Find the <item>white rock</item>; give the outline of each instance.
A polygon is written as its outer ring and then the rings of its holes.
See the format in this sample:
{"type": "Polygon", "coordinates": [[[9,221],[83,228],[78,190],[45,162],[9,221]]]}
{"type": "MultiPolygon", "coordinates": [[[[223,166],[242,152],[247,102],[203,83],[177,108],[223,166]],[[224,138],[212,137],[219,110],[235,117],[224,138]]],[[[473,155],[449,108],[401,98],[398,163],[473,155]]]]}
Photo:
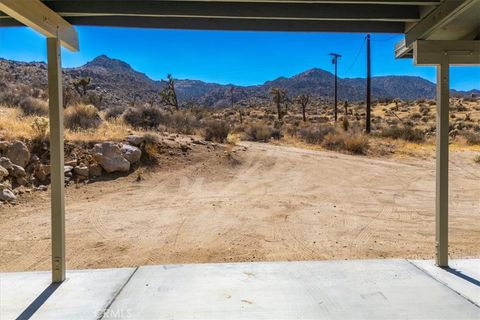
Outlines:
{"type": "Polygon", "coordinates": [[[1,189],[0,187],[0,201],[12,202],[16,201],[16,197],[13,193],[13,192],[6,188],[1,189]]]}
{"type": "Polygon", "coordinates": [[[130,162],[123,157],[121,149],[113,142],[105,142],[100,144],[96,144],[93,149],[93,156],[98,163],[109,173],[114,172],[128,172],[130,169],[130,162]]]}
{"type": "Polygon", "coordinates": [[[124,144],[121,150],[125,159],[129,161],[131,163],[135,163],[139,161],[140,161],[141,155],[142,153],[140,149],[134,146],[128,145],[129,144],[124,144]]]}

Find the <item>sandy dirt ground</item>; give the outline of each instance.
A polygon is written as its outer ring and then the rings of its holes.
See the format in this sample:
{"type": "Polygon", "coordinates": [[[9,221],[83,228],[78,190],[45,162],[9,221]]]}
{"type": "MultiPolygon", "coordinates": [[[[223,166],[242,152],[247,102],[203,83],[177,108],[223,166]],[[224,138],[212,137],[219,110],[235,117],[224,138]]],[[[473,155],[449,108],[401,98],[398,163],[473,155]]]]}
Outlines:
{"type": "MultiPolygon", "coordinates": [[[[255,143],[243,143],[247,150],[235,152],[231,158],[218,151],[178,166],[161,167],[153,172],[147,172],[143,181],[137,183],[132,175],[67,189],[67,207],[66,220],[68,268],[100,268],[172,263],[378,258],[391,257],[416,258],[434,258],[434,238],[434,159],[414,160],[378,159],[255,143]]],[[[0,207],[0,271],[45,270],[50,269],[50,227],[49,192],[36,192],[14,207],[0,207]]],[[[452,257],[480,257],[480,165],[473,163],[473,152],[456,152],[451,154],[450,217],[450,251],[452,257]]]]}

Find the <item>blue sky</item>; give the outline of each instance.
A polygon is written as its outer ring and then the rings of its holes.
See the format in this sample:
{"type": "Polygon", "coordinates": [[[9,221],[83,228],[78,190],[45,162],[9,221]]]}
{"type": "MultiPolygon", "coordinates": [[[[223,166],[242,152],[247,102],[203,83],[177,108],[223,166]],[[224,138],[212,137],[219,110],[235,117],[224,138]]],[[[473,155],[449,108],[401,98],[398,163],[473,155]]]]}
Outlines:
{"type": "MultiPolygon", "coordinates": [[[[176,78],[186,78],[226,84],[231,83],[242,85],[260,84],[281,76],[291,76],[314,67],[334,71],[328,54],[333,51],[343,55],[339,63],[339,77],[365,77],[365,49],[364,42],[365,34],[261,32],[167,30],[91,27],[78,27],[81,51],[76,54],[63,50],[63,67],[72,67],[79,66],[102,54],[128,62],[135,69],[145,73],[153,79],[163,79],[169,72],[176,78]]],[[[401,39],[403,35],[379,34],[372,34],[372,75],[413,75],[422,77],[435,82],[435,67],[415,67],[411,59],[399,60],[394,59],[393,50],[395,43],[401,39]]],[[[26,27],[11,28],[0,28],[0,57],[8,59],[24,61],[46,61],[45,39],[26,27]]],[[[480,67],[451,67],[451,87],[460,90],[480,89],[480,67]]]]}

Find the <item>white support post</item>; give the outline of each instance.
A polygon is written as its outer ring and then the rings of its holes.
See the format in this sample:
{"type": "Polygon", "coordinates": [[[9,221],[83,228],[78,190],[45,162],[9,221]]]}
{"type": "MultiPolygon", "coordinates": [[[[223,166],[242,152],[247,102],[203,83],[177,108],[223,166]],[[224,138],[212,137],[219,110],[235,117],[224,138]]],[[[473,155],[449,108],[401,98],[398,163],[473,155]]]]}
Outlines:
{"type": "Polygon", "coordinates": [[[51,229],[52,235],[51,239],[52,243],[52,283],[61,282],[65,280],[66,271],[65,268],[65,209],[64,186],[64,140],[62,90],[62,76],[61,61],[60,42],[58,38],[47,38],[48,73],[49,101],[50,135],[50,151],[51,173],[51,229]]]}
{"type": "Polygon", "coordinates": [[[437,67],[437,107],[436,142],[436,202],[435,206],[436,214],[436,264],[440,267],[448,267],[448,173],[449,151],[449,62],[448,55],[445,54],[441,62],[437,67]]]}
{"type": "Polygon", "coordinates": [[[435,210],[436,220],[435,224],[436,236],[436,266],[445,268],[448,267],[448,195],[449,129],[449,99],[450,95],[449,80],[449,65],[480,65],[480,40],[418,40],[413,43],[413,56],[415,65],[435,65],[437,68],[437,85],[436,89],[437,99],[436,151],[436,191],[435,210]]]}

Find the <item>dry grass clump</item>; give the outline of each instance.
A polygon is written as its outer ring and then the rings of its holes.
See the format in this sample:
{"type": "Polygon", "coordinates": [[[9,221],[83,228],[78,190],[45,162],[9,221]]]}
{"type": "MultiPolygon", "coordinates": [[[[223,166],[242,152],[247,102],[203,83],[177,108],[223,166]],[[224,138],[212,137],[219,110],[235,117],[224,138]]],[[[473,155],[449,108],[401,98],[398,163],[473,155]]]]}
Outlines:
{"type": "Polygon", "coordinates": [[[299,132],[300,139],[310,144],[320,145],[326,149],[336,151],[344,151],[355,154],[367,154],[369,147],[369,137],[356,130],[347,131],[338,129],[333,126],[322,125],[312,127],[302,128],[299,132]]]}
{"type": "Polygon", "coordinates": [[[340,151],[346,151],[350,153],[357,154],[366,154],[369,147],[369,141],[367,136],[361,133],[350,133],[340,132],[336,131],[335,133],[330,133],[325,136],[322,146],[329,150],[340,151]]]}
{"type": "Polygon", "coordinates": [[[226,142],[230,145],[234,146],[238,144],[240,141],[240,136],[237,134],[233,133],[229,133],[226,139],[226,142]]]}
{"type": "Polygon", "coordinates": [[[19,102],[19,106],[22,111],[25,115],[29,115],[46,116],[48,115],[48,105],[46,101],[32,97],[25,97],[19,102]]]}
{"type": "Polygon", "coordinates": [[[228,135],[230,131],[230,127],[228,123],[226,121],[220,120],[212,120],[205,123],[205,131],[204,136],[205,140],[210,141],[214,141],[222,143],[226,140],[228,135]]]}
{"type": "Polygon", "coordinates": [[[69,107],[65,109],[64,113],[64,117],[65,127],[71,130],[84,130],[97,128],[101,124],[102,120],[99,115],[98,110],[92,105],[77,104],[69,107]]]}
{"type": "Polygon", "coordinates": [[[316,127],[311,127],[300,129],[299,134],[302,139],[306,142],[312,144],[320,144],[324,139],[327,134],[331,134],[335,132],[335,128],[332,126],[320,126],[316,127]]]}
{"type": "Polygon", "coordinates": [[[272,128],[262,122],[257,122],[252,124],[245,129],[245,132],[247,136],[247,139],[251,141],[264,142],[268,142],[272,137],[272,128]]]}
{"type": "Polygon", "coordinates": [[[22,138],[31,139],[35,137],[36,135],[34,128],[32,127],[35,117],[33,116],[25,116],[22,111],[18,108],[0,108],[0,138],[7,140],[12,140],[22,138]]]}
{"type": "Polygon", "coordinates": [[[461,133],[463,134],[462,135],[465,139],[467,144],[472,145],[480,145],[480,133],[477,133],[465,131],[461,133]]]}
{"type": "Polygon", "coordinates": [[[121,116],[122,116],[126,109],[125,107],[121,106],[115,106],[107,109],[105,113],[105,119],[108,120],[120,117],[121,116]]]}
{"type": "Polygon", "coordinates": [[[124,123],[123,119],[118,118],[106,121],[102,121],[98,127],[94,129],[88,130],[65,130],[65,136],[66,140],[73,141],[81,142],[100,141],[119,141],[125,138],[132,129],[132,127],[124,123]]]}
{"type": "Polygon", "coordinates": [[[396,139],[400,139],[412,142],[424,142],[425,138],[423,131],[409,126],[398,127],[393,125],[392,127],[384,128],[380,133],[381,137],[396,139]]]}

